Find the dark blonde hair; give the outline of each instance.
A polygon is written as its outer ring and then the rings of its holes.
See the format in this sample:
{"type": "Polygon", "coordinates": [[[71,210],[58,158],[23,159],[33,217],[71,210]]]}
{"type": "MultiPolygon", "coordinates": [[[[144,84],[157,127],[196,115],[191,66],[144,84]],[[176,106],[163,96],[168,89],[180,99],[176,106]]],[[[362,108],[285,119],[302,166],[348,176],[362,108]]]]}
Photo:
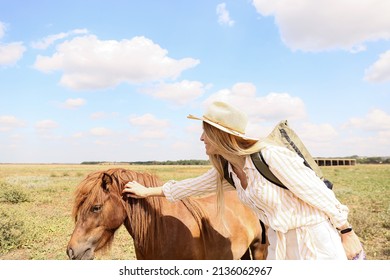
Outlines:
{"type": "Polygon", "coordinates": [[[219,176],[217,179],[217,199],[218,212],[222,218],[223,212],[223,207],[224,200],[222,184],[224,177],[224,164],[227,164],[227,159],[234,166],[240,166],[244,161],[246,156],[259,151],[261,147],[260,141],[256,140],[246,139],[229,134],[203,121],[203,130],[211,145],[216,149],[217,153],[215,154],[209,155],[209,160],[218,172],[219,176]]]}

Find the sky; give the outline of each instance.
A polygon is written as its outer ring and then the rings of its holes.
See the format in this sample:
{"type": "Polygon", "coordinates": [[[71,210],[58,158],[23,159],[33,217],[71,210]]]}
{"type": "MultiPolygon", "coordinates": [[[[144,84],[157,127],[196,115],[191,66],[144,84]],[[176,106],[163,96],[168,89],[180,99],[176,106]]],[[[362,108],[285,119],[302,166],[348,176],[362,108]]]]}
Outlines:
{"type": "Polygon", "coordinates": [[[163,0],[159,1],[91,0],[76,1],[24,0],[0,0],[0,163],[79,163],[85,161],[131,161],[207,159],[201,138],[202,126],[200,121],[186,119],[187,114],[202,116],[206,105],[215,100],[227,101],[247,113],[249,122],[247,132],[249,136],[262,138],[268,135],[279,121],[286,120],[298,134],[314,157],[390,156],[390,0],[224,0],[163,0]]]}

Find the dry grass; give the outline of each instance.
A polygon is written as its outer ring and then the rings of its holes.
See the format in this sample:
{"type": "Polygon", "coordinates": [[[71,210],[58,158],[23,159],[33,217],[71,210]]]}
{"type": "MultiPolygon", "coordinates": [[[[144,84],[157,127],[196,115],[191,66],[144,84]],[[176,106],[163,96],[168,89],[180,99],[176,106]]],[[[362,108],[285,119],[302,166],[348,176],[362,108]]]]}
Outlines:
{"type": "MultiPolygon", "coordinates": [[[[17,259],[60,260],[67,259],[65,249],[73,229],[73,223],[71,216],[74,189],[83,178],[92,171],[109,169],[109,166],[93,165],[0,165],[0,211],[1,217],[0,228],[0,259],[17,259]]],[[[339,199],[350,208],[350,220],[363,242],[369,259],[386,260],[390,259],[390,165],[359,165],[354,167],[324,167],[324,173],[335,185],[334,190],[339,199]]],[[[127,165],[122,167],[157,174],[165,181],[171,179],[178,180],[199,175],[208,170],[209,166],[131,166],[127,165]]],[[[97,259],[110,259],[119,260],[135,258],[132,239],[122,226],[117,233],[112,249],[107,255],[97,257],[97,259]]]]}

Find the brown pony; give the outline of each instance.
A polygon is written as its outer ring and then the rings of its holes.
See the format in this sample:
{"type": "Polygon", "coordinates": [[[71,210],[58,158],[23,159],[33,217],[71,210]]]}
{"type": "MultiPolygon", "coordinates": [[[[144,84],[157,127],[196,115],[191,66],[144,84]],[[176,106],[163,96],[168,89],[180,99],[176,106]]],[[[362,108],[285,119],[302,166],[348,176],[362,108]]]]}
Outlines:
{"type": "Polygon", "coordinates": [[[174,203],[170,202],[163,197],[151,197],[144,199],[124,198],[121,193],[126,183],[134,180],[148,187],[155,187],[163,184],[158,177],[148,174],[119,168],[90,173],[76,188],[73,215],[75,222],[75,227],[67,248],[67,254],[70,259],[93,259],[96,251],[109,248],[113,240],[116,230],[123,224],[133,239],[137,259],[234,259],[247,258],[251,254],[253,259],[265,259],[267,252],[267,247],[259,221],[250,209],[243,205],[238,199],[235,191],[230,191],[225,193],[224,225],[216,213],[216,195],[210,195],[200,198],[188,198],[174,203]]]}

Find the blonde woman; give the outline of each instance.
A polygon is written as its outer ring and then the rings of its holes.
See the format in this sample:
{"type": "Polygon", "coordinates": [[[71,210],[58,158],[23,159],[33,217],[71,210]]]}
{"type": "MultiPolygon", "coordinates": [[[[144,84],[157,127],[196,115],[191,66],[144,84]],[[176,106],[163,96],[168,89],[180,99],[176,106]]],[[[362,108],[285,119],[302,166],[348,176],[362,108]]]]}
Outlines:
{"type": "Polygon", "coordinates": [[[241,201],[252,209],[258,217],[268,228],[267,232],[269,244],[267,259],[291,259],[295,260],[312,259],[351,259],[361,252],[362,248],[358,238],[348,223],[348,208],[337,200],[333,192],[325,187],[323,183],[310,168],[306,167],[300,157],[286,148],[248,137],[245,133],[247,118],[245,114],[227,103],[217,101],[211,104],[201,118],[190,115],[189,118],[203,121],[203,131],[200,140],[204,142],[206,152],[213,166],[209,171],[199,177],[178,181],[170,181],[158,188],[147,188],[134,181],[127,184],[123,192],[128,196],[139,198],[144,198],[150,196],[164,196],[171,201],[179,200],[189,196],[196,196],[211,192],[217,192],[218,200],[218,208],[221,213],[223,202],[223,191],[234,187],[224,179],[224,169],[225,163],[241,201]],[[260,151],[273,174],[289,189],[282,188],[270,182],[259,173],[252,162],[250,155],[260,151]]]}

